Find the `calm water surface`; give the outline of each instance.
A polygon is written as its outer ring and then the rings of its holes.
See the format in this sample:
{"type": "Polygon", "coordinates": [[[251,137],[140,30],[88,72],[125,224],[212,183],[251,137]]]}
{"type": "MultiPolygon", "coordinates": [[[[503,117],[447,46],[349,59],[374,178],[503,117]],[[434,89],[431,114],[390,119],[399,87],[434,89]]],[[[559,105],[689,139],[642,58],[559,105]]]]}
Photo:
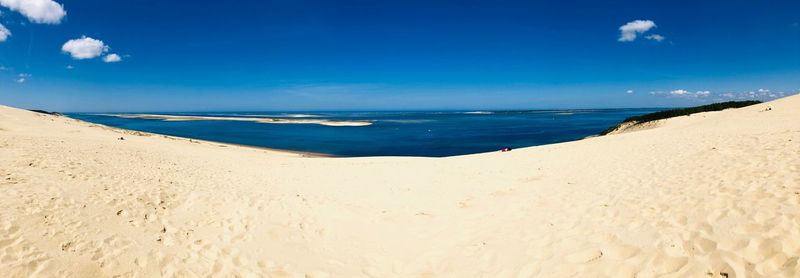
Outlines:
{"type": "Polygon", "coordinates": [[[101,114],[73,113],[68,116],[85,121],[133,130],[206,140],[281,149],[329,154],[339,156],[426,156],[437,157],[495,151],[505,147],[517,148],[577,140],[596,134],[628,117],[658,111],[664,109],[598,109],[594,110],[549,110],[449,112],[329,112],[278,113],[274,112],[190,113],[147,113],[153,114],[227,117],[266,117],[290,119],[318,119],[372,122],[370,126],[328,126],[316,124],[268,124],[255,122],[214,120],[190,121],[167,121],[155,119],[123,118],[101,114]]]}

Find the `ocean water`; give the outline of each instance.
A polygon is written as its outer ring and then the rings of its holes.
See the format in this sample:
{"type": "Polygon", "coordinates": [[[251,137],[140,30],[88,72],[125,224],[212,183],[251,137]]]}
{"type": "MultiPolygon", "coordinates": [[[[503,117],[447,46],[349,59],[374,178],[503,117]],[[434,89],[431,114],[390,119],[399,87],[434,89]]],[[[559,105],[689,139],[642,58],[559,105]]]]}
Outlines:
{"type": "Polygon", "coordinates": [[[597,134],[627,117],[660,111],[661,109],[640,109],[545,110],[512,111],[381,112],[322,112],[284,113],[268,112],[202,113],[146,113],[148,114],[215,117],[211,120],[171,121],[154,118],[121,117],[117,114],[69,113],[70,117],[95,123],[132,130],[221,142],[289,150],[319,153],[340,156],[417,156],[438,157],[496,151],[506,147],[518,148],[576,140],[597,134]],[[255,118],[267,118],[287,121],[308,120],[314,123],[265,123],[246,120],[255,118]],[[315,122],[338,121],[369,123],[364,126],[332,126],[319,124],[315,122]]]}

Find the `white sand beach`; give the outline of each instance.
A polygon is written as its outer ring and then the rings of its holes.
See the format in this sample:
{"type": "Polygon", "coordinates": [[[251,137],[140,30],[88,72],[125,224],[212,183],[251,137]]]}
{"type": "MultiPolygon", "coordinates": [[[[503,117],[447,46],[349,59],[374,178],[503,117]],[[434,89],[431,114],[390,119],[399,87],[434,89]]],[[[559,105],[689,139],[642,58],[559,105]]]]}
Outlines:
{"type": "Polygon", "coordinates": [[[0,277],[447,277],[796,277],[800,271],[800,95],[749,107],[669,119],[650,129],[565,143],[499,152],[444,158],[309,158],[296,154],[119,130],[66,118],[0,106],[0,277]]]}

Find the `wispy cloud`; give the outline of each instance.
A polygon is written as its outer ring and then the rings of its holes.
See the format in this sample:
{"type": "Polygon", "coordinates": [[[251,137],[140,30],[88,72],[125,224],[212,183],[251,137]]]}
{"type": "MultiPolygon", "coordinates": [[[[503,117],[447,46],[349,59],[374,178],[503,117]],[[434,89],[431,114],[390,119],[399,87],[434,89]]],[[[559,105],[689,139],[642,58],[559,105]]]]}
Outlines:
{"type": "Polygon", "coordinates": [[[62,47],[62,51],[71,55],[73,59],[90,59],[98,57],[109,50],[109,46],[105,45],[103,41],[84,36],[80,38],[67,41],[62,47]]]}
{"type": "Polygon", "coordinates": [[[777,92],[762,88],[757,90],[736,92],[734,91],[729,91],[718,93],[714,93],[708,90],[691,91],[682,89],[667,91],[651,91],[650,95],[662,97],[688,99],[700,100],[704,99],[716,101],[745,100],[770,100],[784,97],[794,94],[781,91],[777,91],[777,92]]]}
{"type": "Polygon", "coordinates": [[[629,94],[633,94],[634,92],[634,90],[627,90],[626,93],[629,94]]]}
{"type": "Polygon", "coordinates": [[[672,97],[679,98],[685,98],[689,99],[704,98],[708,97],[712,95],[711,91],[706,90],[696,91],[692,91],[681,89],[675,89],[677,90],[665,91],[651,91],[649,95],[660,96],[672,97]]]}
{"type": "Polygon", "coordinates": [[[662,42],[665,38],[664,36],[657,34],[653,34],[645,37],[645,38],[649,40],[653,40],[658,42],[662,42]]]}
{"type": "Polygon", "coordinates": [[[31,75],[26,73],[20,73],[15,81],[17,83],[22,84],[20,83],[25,83],[31,75]]]}
{"type": "Polygon", "coordinates": [[[26,17],[31,21],[35,23],[50,24],[59,24],[66,14],[63,5],[51,0],[0,0],[0,5],[9,9],[20,13],[26,17]]]}
{"type": "Polygon", "coordinates": [[[749,99],[766,100],[779,98],[795,94],[790,92],[778,91],[774,92],[768,89],[762,89],[764,88],[753,91],[733,92],[728,92],[720,94],[720,98],[731,100],[747,100],[749,99]]]}
{"type": "Polygon", "coordinates": [[[11,36],[11,32],[2,24],[0,22],[0,42],[4,42],[5,41],[11,36]]]}
{"type": "Polygon", "coordinates": [[[619,28],[620,33],[619,42],[629,42],[635,40],[639,34],[643,34],[651,29],[656,27],[656,25],[653,21],[649,20],[636,20],[627,23],[619,28]]]}

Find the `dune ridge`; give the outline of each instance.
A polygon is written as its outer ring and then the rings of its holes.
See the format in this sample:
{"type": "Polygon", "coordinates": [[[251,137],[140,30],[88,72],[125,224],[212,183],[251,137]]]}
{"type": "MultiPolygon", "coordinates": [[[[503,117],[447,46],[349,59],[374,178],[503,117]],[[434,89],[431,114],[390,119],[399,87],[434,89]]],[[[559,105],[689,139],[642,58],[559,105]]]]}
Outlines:
{"type": "Polygon", "coordinates": [[[71,119],[0,106],[0,274],[4,277],[51,276],[79,277],[228,276],[321,277],[723,277],[795,277],[800,270],[800,95],[748,107],[663,120],[656,128],[565,143],[499,152],[444,158],[375,157],[365,158],[304,158],[299,155],[202,141],[175,140],[107,128],[71,119]]]}

